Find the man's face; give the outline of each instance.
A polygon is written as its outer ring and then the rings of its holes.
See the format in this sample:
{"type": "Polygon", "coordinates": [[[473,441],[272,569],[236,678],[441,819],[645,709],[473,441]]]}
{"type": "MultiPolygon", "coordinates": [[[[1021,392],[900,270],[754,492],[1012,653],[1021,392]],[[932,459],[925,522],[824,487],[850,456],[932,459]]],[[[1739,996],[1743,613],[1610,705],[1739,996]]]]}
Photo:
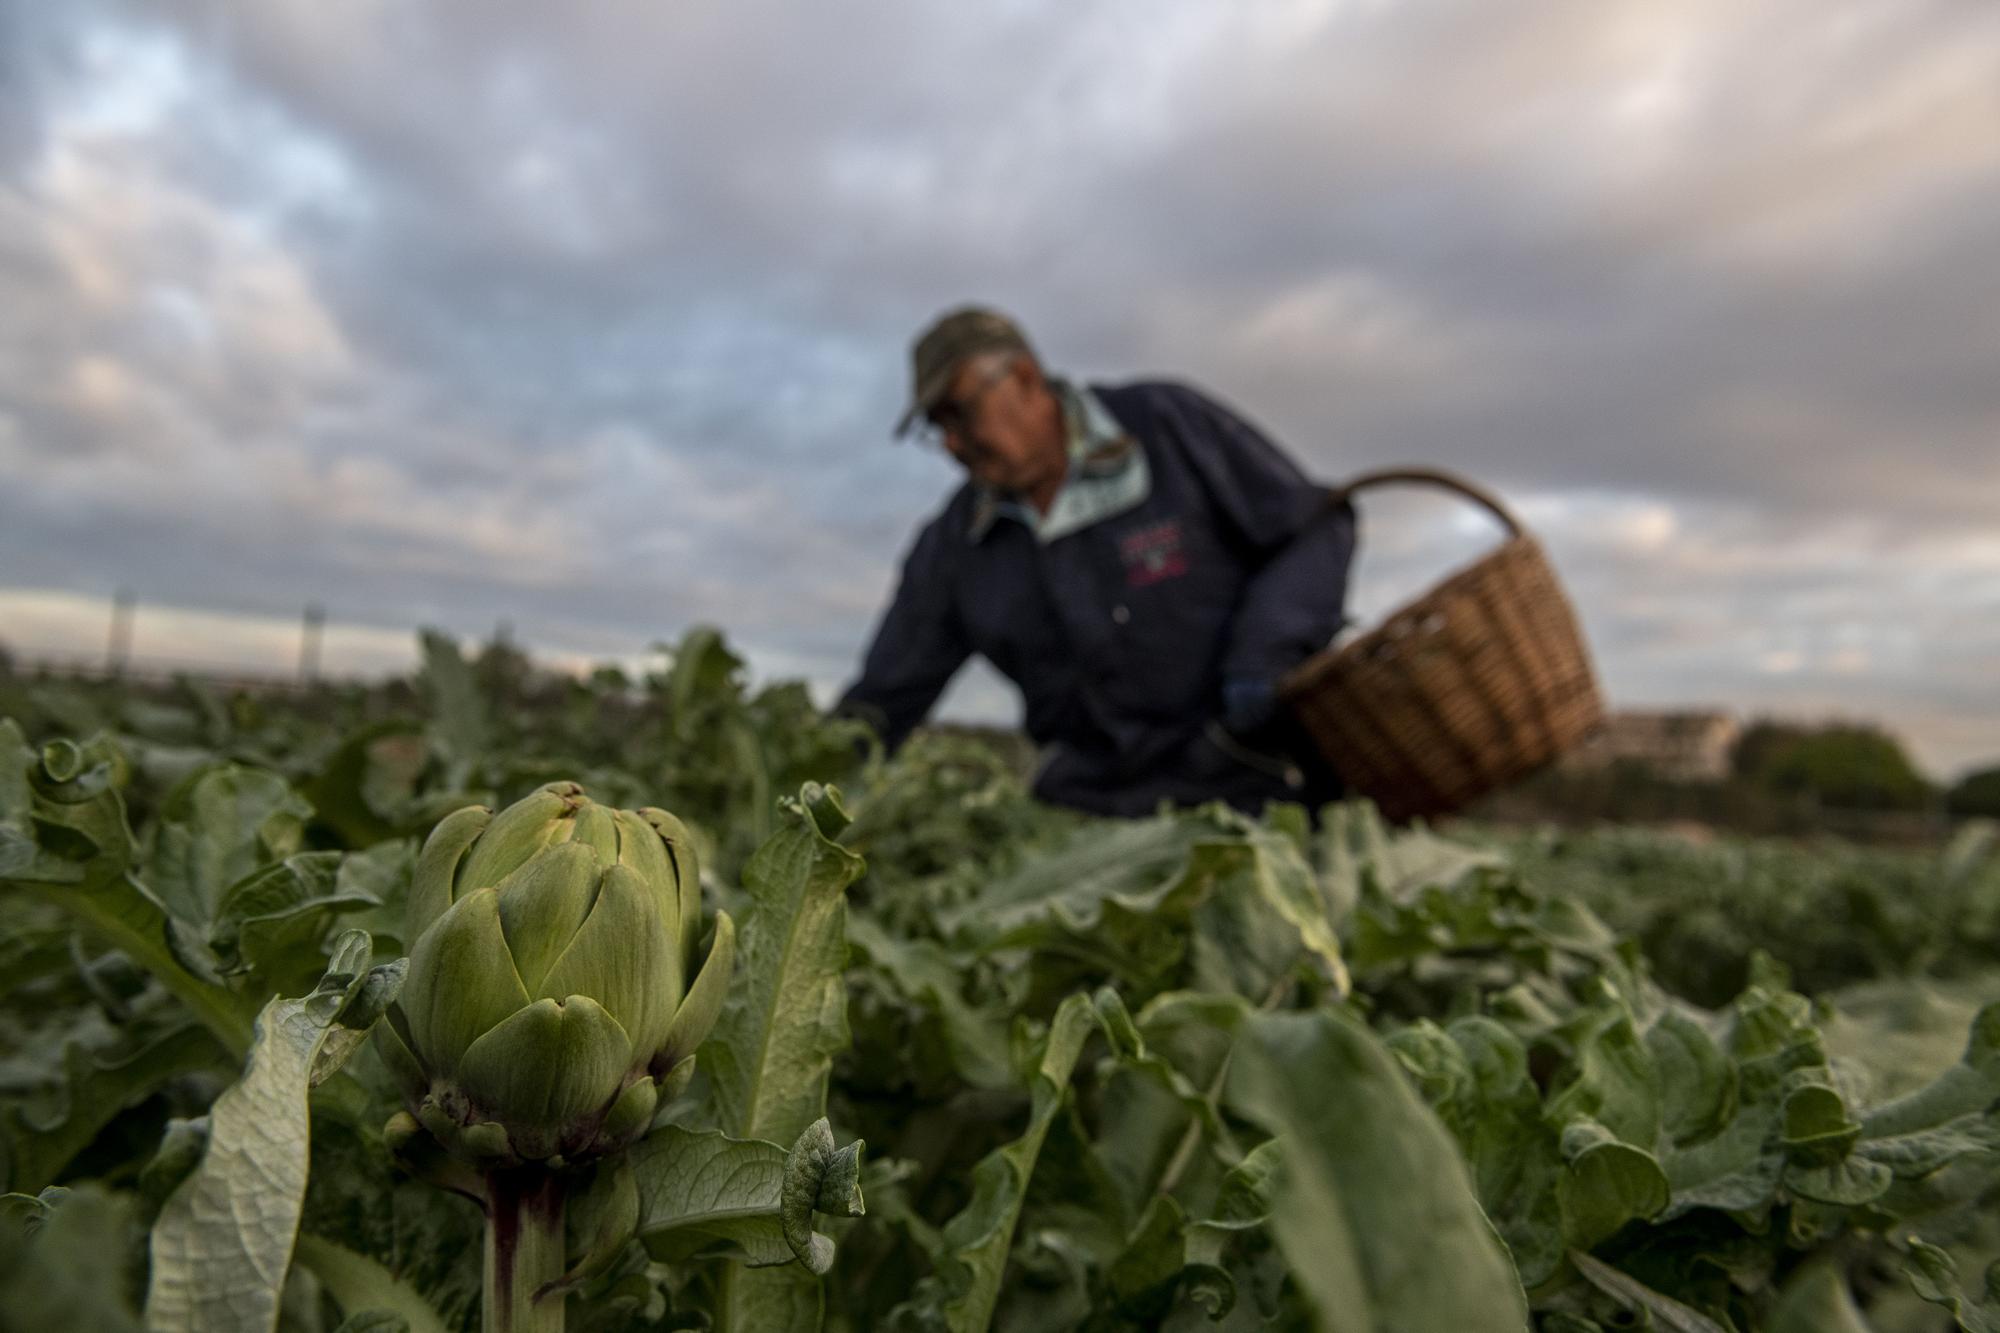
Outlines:
{"type": "Polygon", "coordinates": [[[997,364],[977,357],[958,368],[945,394],[927,416],[932,426],[941,434],[944,447],[977,481],[997,489],[1031,495],[1060,481],[1067,464],[1059,406],[1032,361],[1016,356],[997,364]]]}

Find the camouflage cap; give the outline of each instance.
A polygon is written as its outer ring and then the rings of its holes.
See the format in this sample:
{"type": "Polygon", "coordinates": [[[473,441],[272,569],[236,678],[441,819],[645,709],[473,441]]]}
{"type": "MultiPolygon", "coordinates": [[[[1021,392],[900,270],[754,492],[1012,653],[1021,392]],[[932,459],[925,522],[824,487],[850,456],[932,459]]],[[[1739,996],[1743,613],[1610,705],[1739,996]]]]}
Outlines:
{"type": "Polygon", "coordinates": [[[912,400],[897,423],[896,434],[903,435],[942,398],[959,366],[967,357],[990,351],[1003,350],[1034,354],[1020,328],[1006,316],[985,307],[967,306],[947,312],[932,323],[912,344],[912,400]]]}

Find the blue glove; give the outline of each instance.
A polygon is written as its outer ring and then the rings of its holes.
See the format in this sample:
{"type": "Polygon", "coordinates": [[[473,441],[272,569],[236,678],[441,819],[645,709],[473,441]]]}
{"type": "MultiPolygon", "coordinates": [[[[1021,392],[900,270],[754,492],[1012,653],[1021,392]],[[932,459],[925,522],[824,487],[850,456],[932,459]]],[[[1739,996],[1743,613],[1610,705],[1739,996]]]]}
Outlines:
{"type": "Polygon", "coordinates": [[[1223,723],[1227,730],[1239,737],[1253,734],[1277,719],[1280,710],[1275,681],[1262,677],[1231,676],[1225,679],[1223,686],[1223,723]]]}

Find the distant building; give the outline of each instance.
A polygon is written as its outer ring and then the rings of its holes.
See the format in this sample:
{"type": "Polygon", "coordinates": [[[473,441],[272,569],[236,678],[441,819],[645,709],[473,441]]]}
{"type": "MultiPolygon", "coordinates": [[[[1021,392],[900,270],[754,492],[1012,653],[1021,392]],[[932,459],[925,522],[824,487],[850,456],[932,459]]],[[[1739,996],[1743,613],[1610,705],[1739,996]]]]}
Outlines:
{"type": "Polygon", "coordinates": [[[1638,763],[1661,777],[1678,781],[1718,781],[1729,776],[1732,750],[1743,729],[1737,719],[1726,713],[1709,711],[1648,712],[1619,711],[1609,714],[1602,728],[1564,758],[1562,768],[1574,772],[1606,768],[1620,762],[1638,763]]]}

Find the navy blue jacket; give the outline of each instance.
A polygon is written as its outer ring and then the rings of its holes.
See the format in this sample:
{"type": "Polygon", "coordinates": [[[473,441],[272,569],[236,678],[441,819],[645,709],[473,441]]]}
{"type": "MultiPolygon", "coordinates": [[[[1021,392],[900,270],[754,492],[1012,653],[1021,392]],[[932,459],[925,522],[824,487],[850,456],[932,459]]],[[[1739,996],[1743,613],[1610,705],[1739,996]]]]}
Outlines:
{"type": "MultiPolygon", "coordinates": [[[[968,481],[922,530],[904,563],[902,580],[840,710],[870,718],[893,750],[921,722],[958,668],[976,651],[1019,687],[1025,704],[1024,730],[1045,752],[1035,791],[1045,799],[1113,814],[1147,815],[1161,799],[1182,803],[1224,798],[1249,809],[1271,797],[1315,798],[1332,791],[1301,792],[1295,768],[1288,780],[1215,731],[1225,677],[1272,680],[1329,642],[1340,626],[1355,532],[1352,508],[1334,503],[1254,427],[1190,386],[1144,382],[1089,389],[1145,455],[1151,485],[1142,503],[1044,543],[1024,524],[982,513],[982,489],[968,481]]],[[[1291,758],[1312,765],[1309,746],[1295,748],[1291,758]]]]}

